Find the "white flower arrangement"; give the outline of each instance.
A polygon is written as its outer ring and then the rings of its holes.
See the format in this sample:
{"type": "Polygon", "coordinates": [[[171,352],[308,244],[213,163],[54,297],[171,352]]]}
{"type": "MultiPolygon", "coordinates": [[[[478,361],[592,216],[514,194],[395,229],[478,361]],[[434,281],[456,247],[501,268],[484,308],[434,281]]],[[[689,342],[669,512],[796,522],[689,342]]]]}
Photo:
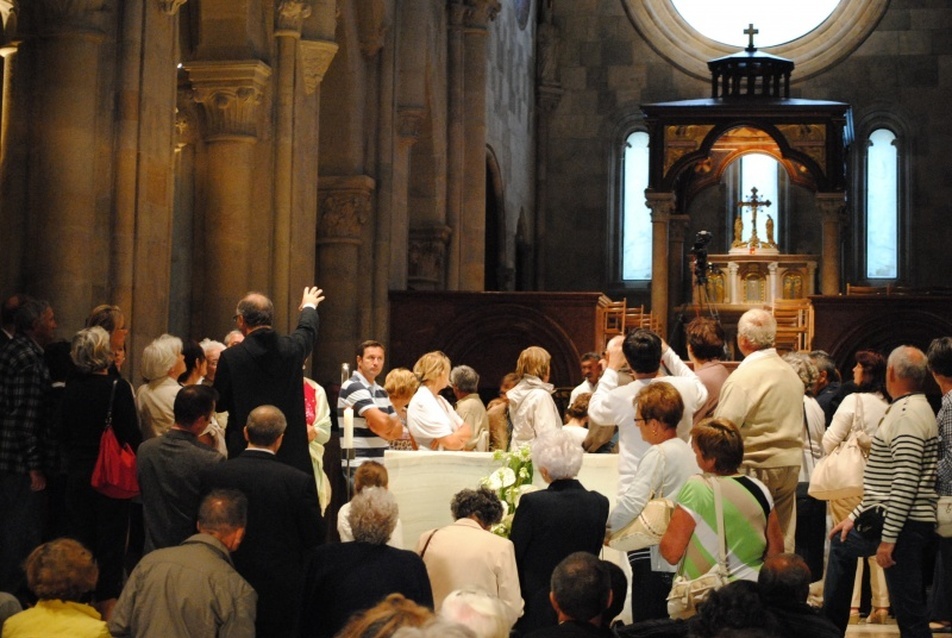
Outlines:
{"type": "Polygon", "coordinates": [[[503,505],[503,516],[500,522],[492,527],[490,531],[500,536],[508,538],[511,531],[512,521],[522,495],[537,489],[532,483],[534,473],[529,446],[526,445],[509,452],[498,450],[494,452],[493,459],[502,463],[500,467],[480,480],[480,486],[484,486],[496,492],[503,505]]]}

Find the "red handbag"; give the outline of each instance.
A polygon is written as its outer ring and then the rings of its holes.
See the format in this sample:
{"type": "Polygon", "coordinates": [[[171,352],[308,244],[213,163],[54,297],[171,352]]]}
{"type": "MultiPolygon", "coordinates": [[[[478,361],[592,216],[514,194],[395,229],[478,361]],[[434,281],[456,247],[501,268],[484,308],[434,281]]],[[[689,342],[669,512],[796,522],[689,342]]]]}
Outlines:
{"type": "Polygon", "coordinates": [[[105,424],[101,437],[98,455],[91,479],[91,486],[105,496],[116,499],[129,499],[139,495],[140,490],[137,478],[136,455],[129,444],[119,444],[112,427],[112,412],[116,386],[118,379],[113,382],[105,424]]]}

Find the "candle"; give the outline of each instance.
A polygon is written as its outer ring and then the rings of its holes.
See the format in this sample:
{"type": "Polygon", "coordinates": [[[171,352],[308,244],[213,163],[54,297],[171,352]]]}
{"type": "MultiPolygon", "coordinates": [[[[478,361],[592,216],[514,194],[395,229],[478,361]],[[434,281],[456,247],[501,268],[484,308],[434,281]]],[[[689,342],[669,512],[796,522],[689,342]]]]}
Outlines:
{"type": "Polygon", "coordinates": [[[353,449],[354,445],[354,412],[353,408],[347,407],[344,411],[343,440],[341,447],[344,449],[353,449]]]}

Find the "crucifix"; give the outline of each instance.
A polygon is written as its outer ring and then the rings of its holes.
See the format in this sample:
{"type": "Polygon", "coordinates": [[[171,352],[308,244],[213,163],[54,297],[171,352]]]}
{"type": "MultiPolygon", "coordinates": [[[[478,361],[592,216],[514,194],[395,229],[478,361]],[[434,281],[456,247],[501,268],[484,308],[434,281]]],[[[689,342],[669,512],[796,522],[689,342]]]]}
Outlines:
{"type": "Polygon", "coordinates": [[[741,201],[737,202],[737,206],[741,208],[745,207],[749,207],[751,212],[751,223],[752,229],[750,238],[747,243],[752,251],[761,246],[761,242],[757,234],[757,213],[759,208],[763,207],[766,208],[773,204],[768,200],[763,200],[758,198],[758,189],[754,186],[751,190],[751,198],[747,201],[741,201]]]}
{"type": "Polygon", "coordinates": [[[749,43],[745,50],[751,52],[756,51],[756,47],[754,45],[754,35],[759,34],[759,29],[755,29],[753,23],[750,23],[748,28],[743,31],[743,33],[749,36],[749,43]]]}

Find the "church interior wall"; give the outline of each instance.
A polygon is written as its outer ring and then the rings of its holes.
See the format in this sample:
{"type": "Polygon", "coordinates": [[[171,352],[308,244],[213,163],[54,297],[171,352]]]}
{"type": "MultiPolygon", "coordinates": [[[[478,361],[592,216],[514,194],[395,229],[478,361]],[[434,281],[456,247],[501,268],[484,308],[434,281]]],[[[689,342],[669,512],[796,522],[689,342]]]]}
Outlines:
{"type": "MultiPolygon", "coordinates": [[[[551,117],[546,198],[546,283],[550,290],[600,289],[617,298],[624,294],[632,303],[648,303],[647,291],[621,286],[614,276],[610,232],[614,207],[610,186],[615,178],[611,157],[617,121],[638,119],[639,104],[709,97],[709,83],[686,75],[649,47],[628,18],[619,0],[555,3],[555,22],[562,34],[560,71],[564,95],[551,117]],[[579,242],[609,252],[601,259],[567,260],[563,257],[579,242]]],[[[927,230],[941,224],[952,190],[944,157],[952,137],[952,127],[946,114],[952,91],[952,47],[947,36],[952,10],[947,3],[894,0],[870,37],[845,60],[809,79],[798,81],[795,69],[790,96],[850,102],[856,122],[872,109],[885,109],[909,120],[909,138],[902,142],[909,161],[908,202],[904,255],[909,263],[900,277],[904,286],[946,286],[941,272],[928,266],[945,257],[940,237],[927,230]]],[[[808,197],[794,191],[793,203],[801,212],[789,230],[796,236],[791,247],[804,252],[820,252],[818,214],[808,197]]],[[[861,193],[851,192],[843,229],[845,260],[842,285],[860,280],[856,254],[861,193]]],[[[693,219],[697,204],[692,204],[690,231],[698,228],[693,219]]],[[[859,167],[850,165],[849,172],[854,177],[859,167]]]]}
{"type": "MultiPolygon", "coordinates": [[[[537,1],[533,3],[533,10],[521,26],[516,2],[505,2],[489,29],[487,90],[486,95],[487,123],[486,141],[499,167],[499,174],[502,184],[502,206],[505,217],[503,261],[500,265],[505,273],[511,273],[516,267],[516,236],[518,229],[520,210],[535,210],[536,143],[535,84],[535,60],[534,43],[539,10],[537,1]]],[[[500,286],[504,289],[513,289],[516,281],[511,277],[503,277],[500,286]]]]}

